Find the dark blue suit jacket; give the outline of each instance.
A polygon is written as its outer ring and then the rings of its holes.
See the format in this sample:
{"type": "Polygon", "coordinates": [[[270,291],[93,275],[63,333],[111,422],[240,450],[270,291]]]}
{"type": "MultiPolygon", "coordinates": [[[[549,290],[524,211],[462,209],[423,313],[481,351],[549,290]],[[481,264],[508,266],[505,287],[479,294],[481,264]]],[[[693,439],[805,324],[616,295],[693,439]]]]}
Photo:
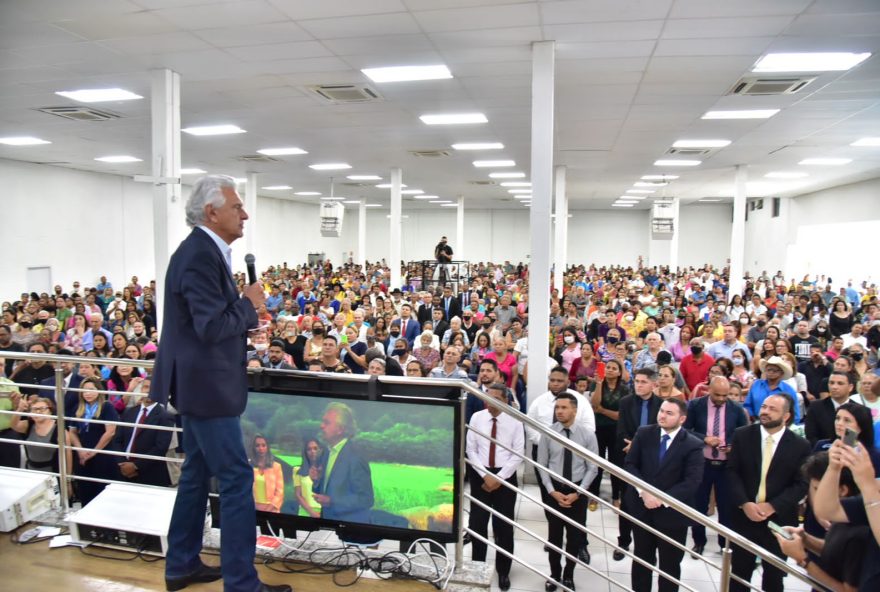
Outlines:
{"type": "MultiPolygon", "coordinates": [[[[66,391],[63,403],[63,411],[66,416],[70,417],[74,416],[79,403],[79,393],[74,391],[66,391]]],[[[77,373],[73,373],[68,388],[75,389],[80,386],[82,379],[77,373]]],[[[40,396],[47,398],[57,403],[55,400],[55,392],[47,390],[39,390],[40,396]]],[[[55,377],[54,376],[40,382],[41,386],[55,387],[55,377]]]]}
{"type": "MultiPolygon", "coordinates": [[[[329,496],[331,501],[330,505],[321,509],[322,518],[370,524],[370,511],[374,503],[374,494],[369,463],[360,453],[353,441],[349,440],[338,454],[328,480],[325,471],[313,485],[313,492],[329,496]]],[[[318,464],[322,469],[326,468],[330,453],[326,450],[318,464]]]]}
{"type": "Polygon", "coordinates": [[[223,256],[209,235],[195,227],[171,257],[166,278],[162,332],[151,385],[151,399],[164,405],[170,399],[180,414],[201,417],[235,417],[242,414],[247,403],[246,334],[248,329],[256,326],[258,321],[255,309],[249,300],[240,296],[223,256]]]}
{"type": "Polygon", "coordinates": [[[411,316],[406,325],[406,331],[402,332],[402,336],[406,338],[411,348],[413,347],[414,342],[419,336],[421,332],[421,325],[415,317],[411,316]]]}
{"type": "MultiPolygon", "coordinates": [[[[168,451],[172,438],[172,432],[163,430],[145,429],[140,429],[137,434],[131,452],[138,454],[157,456],[164,456],[168,451]]],[[[137,483],[158,486],[171,486],[167,463],[163,461],[134,458],[130,460],[137,466],[138,476],[133,479],[122,479],[137,483]]],[[[146,418],[144,424],[171,427],[175,424],[162,405],[157,404],[146,418]]],[[[125,452],[131,439],[133,427],[119,426],[114,437],[114,445],[117,450],[125,452]]],[[[132,423],[136,423],[141,412],[141,405],[127,408],[122,415],[121,421],[132,423]]],[[[114,457],[115,462],[126,462],[124,457],[114,457]]]]}
{"type": "MultiPolygon", "coordinates": [[[[704,467],[703,442],[684,429],[680,430],[674,439],[669,444],[663,460],[658,462],[661,432],[659,425],[648,425],[639,428],[633,438],[630,450],[625,459],[625,470],[684,503],[693,506],[695,494],[702,480],[704,467]]],[[[626,510],[640,520],[652,519],[652,525],[659,529],[668,528],[686,528],[690,521],[675,510],[664,506],[651,510],[647,509],[634,487],[627,487],[625,494],[626,510]]]]}
{"type": "MultiPolygon", "coordinates": [[[[689,401],[688,406],[688,416],[683,427],[702,440],[711,432],[711,428],[707,425],[709,397],[705,396],[689,401]]],[[[734,432],[737,428],[747,425],[748,421],[744,410],[741,405],[733,401],[727,401],[725,407],[725,441],[728,445],[732,444],[734,432]]]]}

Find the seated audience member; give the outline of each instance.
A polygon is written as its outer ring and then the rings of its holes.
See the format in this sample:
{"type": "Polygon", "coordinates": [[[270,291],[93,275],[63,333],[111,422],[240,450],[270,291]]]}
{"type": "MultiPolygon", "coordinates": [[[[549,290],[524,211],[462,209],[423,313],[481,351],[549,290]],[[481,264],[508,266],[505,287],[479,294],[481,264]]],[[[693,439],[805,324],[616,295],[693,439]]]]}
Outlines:
{"type": "Polygon", "coordinates": [[[460,354],[457,348],[449,347],[444,354],[442,364],[434,368],[430,371],[429,376],[433,378],[441,378],[468,379],[467,373],[459,367],[458,363],[460,359],[460,354]]]}
{"type": "Polygon", "coordinates": [[[793,413],[794,423],[802,422],[800,408],[797,402],[798,398],[793,388],[784,382],[793,376],[793,369],[784,359],[778,356],[772,356],[759,362],[761,377],[753,382],[745,399],[744,407],[752,418],[758,417],[764,400],[769,396],[775,394],[785,394],[791,398],[794,406],[793,413]]]}
{"type": "MultiPolygon", "coordinates": [[[[151,400],[148,396],[140,397],[135,406],[127,407],[120,421],[137,424],[136,426],[119,426],[114,437],[114,449],[128,453],[162,457],[166,456],[172,443],[174,432],[141,427],[141,425],[151,426],[174,427],[174,422],[164,406],[151,400]]],[[[129,457],[122,458],[114,456],[113,460],[117,463],[120,473],[124,479],[134,483],[157,486],[171,486],[167,461],[129,457]]]]}
{"type": "MultiPolygon", "coordinates": [[[[76,475],[104,479],[116,479],[118,475],[117,457],[97,452],[106,449],[111,450],[117,427],[111,424],[94,423],[86,421],[76,421],[95,419],[106,421],[119,421],[119,416],[113,404],[108,401],[101,381],[95,378],[84,379],[80,385],[79,403],[71,419],[69,433],[73,446],[90,449],[76,452],[77,462],[72,469],[76,475]]],[[[84,506],[105,489],[105,483],[82,480],[77,480],[75,488],[78,497],[84,506]]]]}
{"type": "Polygon", "coordinates": [[[880,420],[880,398],[875,391],[880,390],[874,388],[875,383],[880,382],[880,377],[874,373],[868,373],[861,378],[858,387],[858,393],[851,396],[850,400],[863,405],[870,409],[872,416],[872,421],[876,422],[880,420]]]}
{"type": "Polygon", "coordinates": [[[502,337],[496,337],[493,341],[493,351],[486,355],[484,359],[496,361],[499,371],[503,374],[503,379],[509,388],[515,388],[518,375],[517,372],[517,360],[515,355],[509,351],[509,343],[502,337]]]}
{"type": "Polygon", "coordinates": [[[855,402],[849,401],[838,406],[833,420],[834,436],[830,438],[821,439],[816,442],[813,448],[814,452],[825,451],[830,449],[834,441],[843,439],[848,429],[856,433],[858,443],[864,451],[868,453],[880,478],[880,453],[874,444],[875,436],[873,423],[869,408],[855,402]]]}
{"type": "MultiPolygon", "coordinates": [[[[50,472],[58,472],[58,448],[27,446],[26,442],[43,443],[58,443],[57,426],[54,402],[48,398],[36,397],[30,402],[27,397],[21,396],[18,403],[17,412],[41,414],[36,417],[24,417],[13,414],[10,424],[11,429],[20,434],[24,435],[23,439],[25,444],[24,449],[26,460],[24,468],[31,470],[36,470],[50,472]]],[[[73,465],[72,451],[68,448],[66,452],[67,467],[73,465]]],[[[65,433],[65,442],[67,446],[71,444],[69,433],[65,433]]]]}
{"type": "Polygon", "coordinates": [[[348,326],[343,329],[343,334],[340,338],[340,353],[342,361],[350,370],[354,374],[364,374],[367,368],[367,363],[365,356],[368,347],[366,341],[359,341],[359,334],[357,329],[353,326],[348,326]]]}
{"type": "MultiPolygon", "coordinates": [[[[689,339],[688,353],[680,359],[680,363],[679,370],[689,390],[693,393],[701,383],[707,382],[710,370],[715,363],[715,359],[711,356],[705,353],[703,338],[695,337],[689,339]]],[[[682,333],[685,332],[683,328],[682,333]]]]}
{"type": "Polygon", "coordinates": [[[407,377],[427,377],[427,371],[420,361],[415,359],[411,359],[406,366],[405,372],[407,377]]]}
{"type": "Polygon", "coordinates": [[[253,493],[257,511],[280,513],[284,500],[284,484],[281,464],[276,459],[272,452],[267,438],[261,434],[256,434],[252,440],[250,450],[250,461],[254,474],[253,493]]]}
{"type": "Polygon", "coordinates": [[[415,359],[421,362],[424,367],[430,372],[440,363],[440,354],[438,349],[433,347],[433,341],[434,337],[433,332],[427,330],[422,333],[418,339],[418,346],[413,349],[412,354],[415,359]]]}
{"type": "Polygon", "coordinates": [[[335,337],[327,335],[322,338],[321,354],[318,360],[321,366],[323,372],[340,373],[351,373],[350,369],[345,364],[341,362],[338,356],[339,349],[335,337]]]}
{"type": "MultiPolygon", "coordinates": [[[[51,378],[54,385],[54,370],[51,364],[42,360],[21,360],[15,364],[15,368],[9,377],[13,382],[30,385],[38,385],[51,378]]],[[[44,396],[45,391],[35,388],[24,386],[19,386],[20,392],[26,396],[44,396]]],[[[47,347],[41,343],[32,343],[27,348],[27,353],[38,354],[47,354],[47,347]]]]}
{"type": "Polygon", "coordinates": [[[672,366],[664,365],[657,368],[657,382],[655,394],[662,399],[676,398],[686,402],[686,397],[675,385],[676,371],[672,366]]]}
{"type": "Polygon", "coordinates": [[[828,386],[829,396],[810,405],[805,420],[805,437],[814,445],[820,440],[829,440],[834,438],[837,431],[836,418],[836,413],[839,408],[850,400],[850,396],[854,393],[853,374],[844,372],[833,371],[828,378],[828,386]]]}
{"type": "Polygon", "coordinates": [[[698,384],[692,392],[691,399],[696,399],[705,396],[708,392],[708,388],[709,384],[713,378],[718,377],[727,378],[729,381],[731,374],[727,371],[732,368],[732,364],[730,367],[721,360],[720,360],[713,363],[709,370],[705,381],[698,384]]]}

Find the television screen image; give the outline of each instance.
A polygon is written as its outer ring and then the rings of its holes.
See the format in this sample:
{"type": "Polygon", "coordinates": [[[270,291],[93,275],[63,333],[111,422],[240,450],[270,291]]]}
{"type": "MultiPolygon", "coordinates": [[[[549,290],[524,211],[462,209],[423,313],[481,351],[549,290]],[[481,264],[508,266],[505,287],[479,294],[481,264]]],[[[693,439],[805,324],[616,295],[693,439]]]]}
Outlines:
{"type": "Polygon", "coordinates": [[[457,440],[456,419],[457,403],[444,400],[409,402],[404,398],[369,400],[332,394],[250,391],[248,405],[241,422],[249,458],[254,469],[254,496],[260,521],[300,529],[335,528],[346,542],[367,542],[387,538],[403,539],[424,536],[450,543],[457,529],[455,498],[457,440]]]}

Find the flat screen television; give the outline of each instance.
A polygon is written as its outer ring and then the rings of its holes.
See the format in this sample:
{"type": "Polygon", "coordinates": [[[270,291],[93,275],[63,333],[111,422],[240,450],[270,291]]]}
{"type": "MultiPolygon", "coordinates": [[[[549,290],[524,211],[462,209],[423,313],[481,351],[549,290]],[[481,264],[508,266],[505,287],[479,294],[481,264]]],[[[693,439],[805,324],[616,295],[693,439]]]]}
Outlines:
{"type": "MultiPolygon", "coordinates": [[[[460,528],[458,511],[461,500],[459,477],[461,455],[460,436],[462,409],[459,389],[441,386],[403,384],[381,381],[375,377],[359,380],[266,370],[250,375],[250,390],[247,408],[241,419],[245,447],[255,470],[254,490],[258,523],[266,533],[283,531],[290,538],[294,531],[334,530],[344,542],[368,544],[384,539],[407,541],[425,537],[440,543],[456,542],[460,528]]],[[[219,526],[218,499],[212,498],[213,525],[219,526]]]]}

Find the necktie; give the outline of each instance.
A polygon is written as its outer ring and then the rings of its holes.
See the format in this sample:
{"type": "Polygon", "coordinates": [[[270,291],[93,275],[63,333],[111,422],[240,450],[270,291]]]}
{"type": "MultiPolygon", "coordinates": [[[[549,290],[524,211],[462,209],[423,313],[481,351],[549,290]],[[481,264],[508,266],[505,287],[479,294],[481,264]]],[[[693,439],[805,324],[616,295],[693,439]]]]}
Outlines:
{"type": "Polygon", "coordinates": [[[641,410],[640,421],[639,426],[643,426],[648,424],[648,407],[649,401],[643,399],[641,405],[641,410]]]}
{"type": "Polygon", "coordinates": [[[406,337],[406,328],[407,320],[403,320],[401,324],[401,334],[405,339],[406,337]]]}
{"type": "Polygon", "coordinates": [[[659,451],[659,461],[662,461],[666,454],[670,438],[669,434],[664,434],[661,439],[659,451]]]}
{"type": "MultiPolygon", "coordinates": [[[[488,464],[489,468],[495,468],[496,448],[496,444],[493,440],[490,444],[489,451],[488,464]]],[[[497,436],[497,418],[492,418],[492,422],[491,437],[494,440],[497,436]]]]}
{"type": "MultiPolygon", "coordinates": [[[[571,450],[569,448],[565,448],[563,454],[563,468],[562,475],[564,479],[571,481],[572,477],[572,464],[573,458],[571,450]]],[[[563,431],[566,437],[566,438],[570,438],[570,430],[564,427],[563,431]]]]}
{"type": "MultiPolygon", "coordinates": [[[[715,412],[713,422],[713,436],[718,437],[720,433],[720,429],[721,405],[714,405],[715,412]]],[[[719,452],[717,447],[713,447],[712,452],[712,458],[718,458],[719,452]]]]}
{"type": "Polygon", "coordinates": [[[450,298],[446,298],[445,301],[445,310],[446,316],[448,319],[449,315],[450,299],[450,298]]]}
{"type": "Polygon", "coordinates": [[[132,443],[131,447],[130,452],[136,452],[136,439],[139,433],[140,429],[140,425],[144,424],[146,420],[148,415],[148,411],[146,407],[142,407],[142,408],[132,435],[132,443]]]}
{"type": "Polygon", "coordinates": [[[762,457],[761,476],[756,500],[758,503],[762,503],[766,501],[766,479],[772,459],[773,453],[773,440],[772,436],[768,436],[765,441],[762,457]]]}

